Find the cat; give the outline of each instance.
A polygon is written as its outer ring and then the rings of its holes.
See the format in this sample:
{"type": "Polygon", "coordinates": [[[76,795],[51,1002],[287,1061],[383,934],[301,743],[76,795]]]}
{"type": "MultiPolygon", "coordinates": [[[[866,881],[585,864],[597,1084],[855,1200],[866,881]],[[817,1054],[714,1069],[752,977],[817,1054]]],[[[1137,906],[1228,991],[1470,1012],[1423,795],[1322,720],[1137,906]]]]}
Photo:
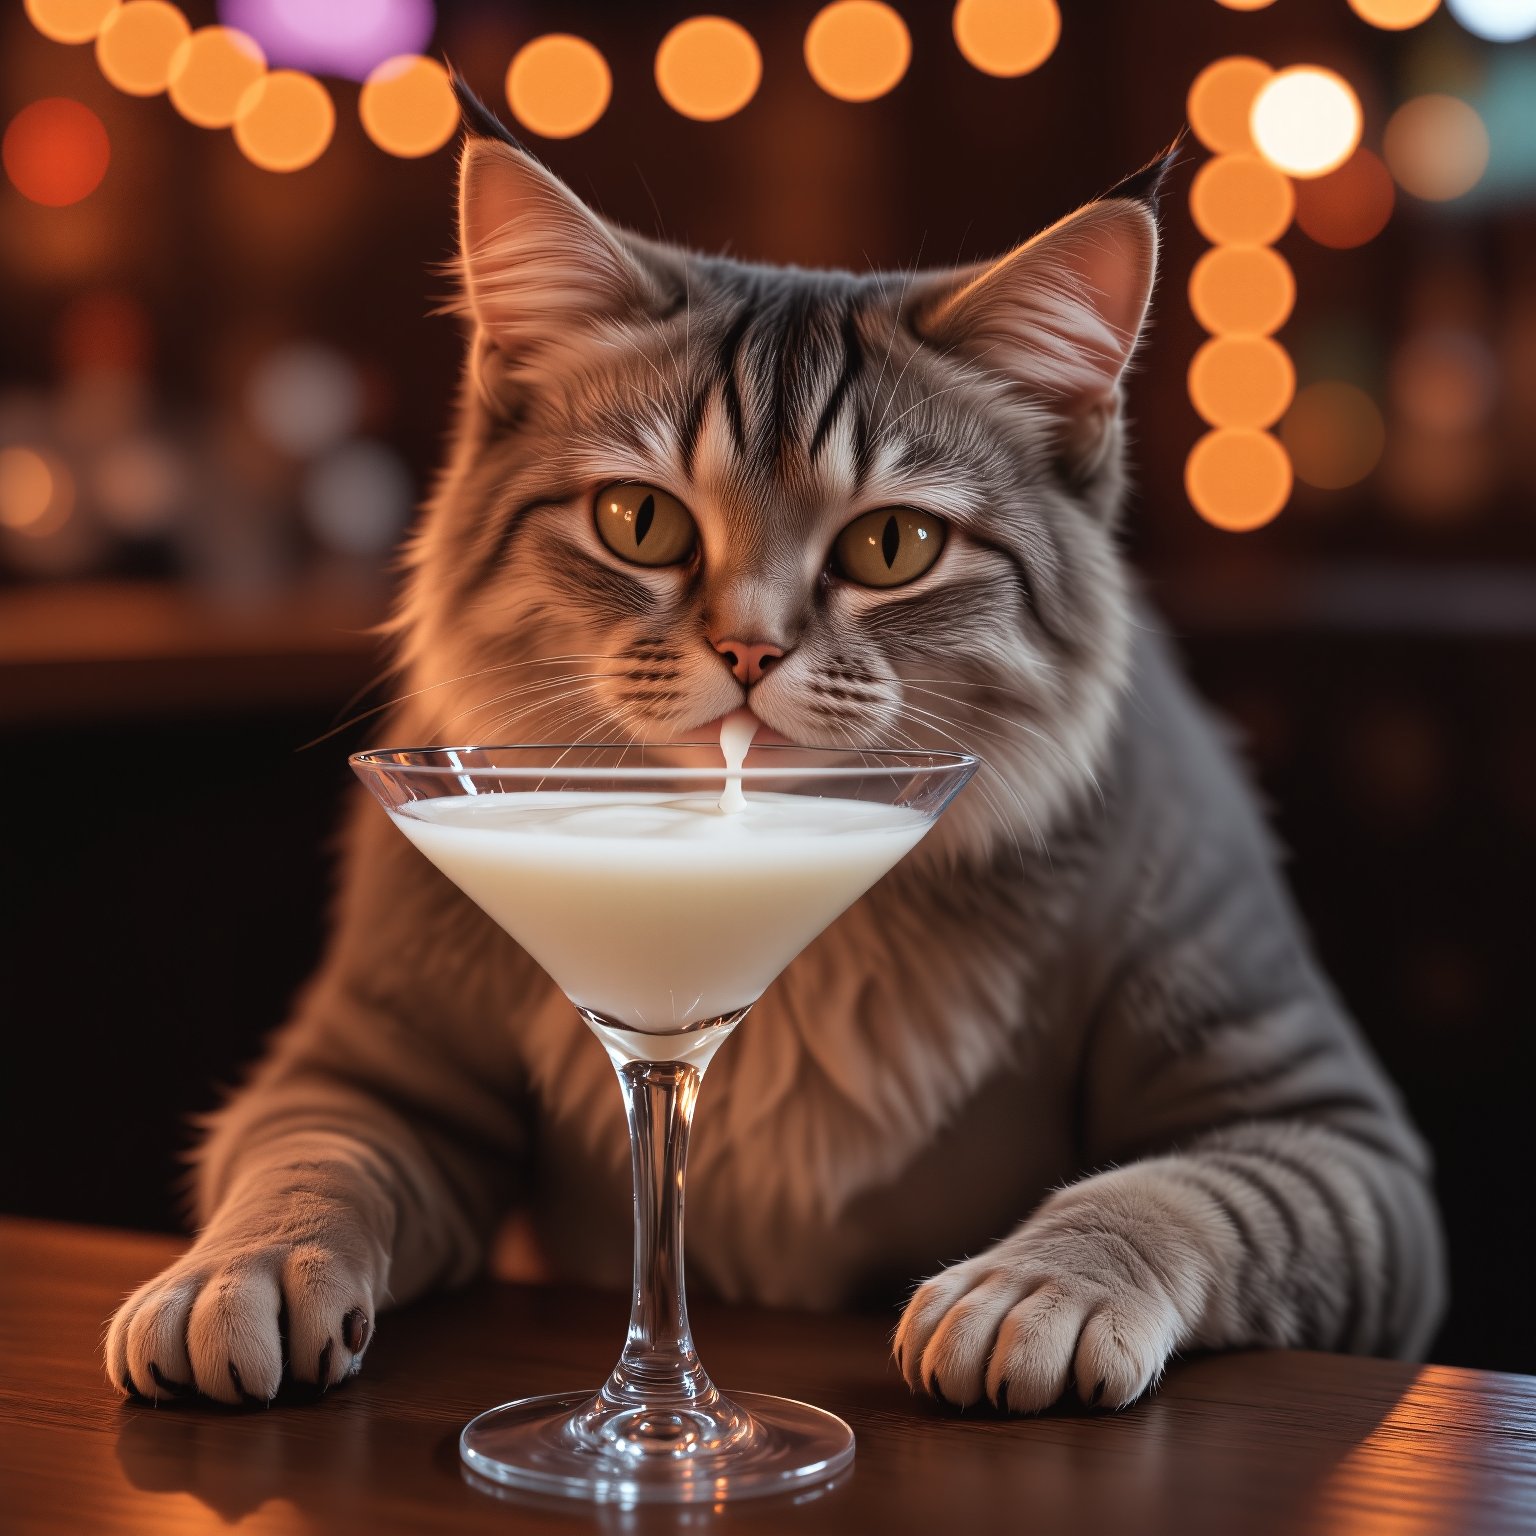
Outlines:
{"type": "MultiPolygon", "coordinates": [[[[1309,952],[1251,794],[1219,728],[1195,700],[1116,546],[1126,469],[1120,386],[1144,326],[1158,262],[1157,195],[1167,156],[992,264],[868,276],[746,265],[623,233],[589,209],[461,87],[460,265],[470,344],[448,466],[412,539],[393,633],[407,687],[384,732],[389,741],[700,739],[743,702],[781,736],[805,744],[976,747],[988,766],[919,849],[796,959],[713,1064],[690,1164],[689,1265],[696,1283],[745,1302],[826,1308],[909,1291],[892,1349],[907,1384],[951,1402],[1035,1413],[1072,1394],[1101,1410],[1132,1404],[1178,1351],[1281,1345],[1417,1356],[1444,1306],[1443,1252],[1426,1149],[1309,952]]],[[[474,1276],[506,1211],[526,1214],[552,1276],[623,1285],[629,1276],[627,1137],[609,1063],[567,1002],[516,946],[421,858],[369,801],[354,808],[332,941],[319,971],[251,1082],[209,1120],[194,1169],[198,1234],[187,1254],[124,1301],[105,1338],[108,1380],[125,1394],[269,1401],[283,1377],[327,1387],[359,1370],[380,1310],[474,1276]]]]}

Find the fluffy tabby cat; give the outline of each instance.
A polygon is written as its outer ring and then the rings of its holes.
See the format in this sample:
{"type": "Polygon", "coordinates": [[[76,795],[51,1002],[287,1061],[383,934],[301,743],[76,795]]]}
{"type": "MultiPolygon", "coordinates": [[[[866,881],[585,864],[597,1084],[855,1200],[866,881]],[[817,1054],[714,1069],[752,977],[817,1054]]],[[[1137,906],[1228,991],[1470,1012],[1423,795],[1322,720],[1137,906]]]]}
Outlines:
{"type": "MultiPolygon", "coordinates": [[[[1155,166],[990,265],[891,276],[779,269],[696,255],[614,229],[522,150],[468,94],[460,196],[462,284],[472,331],[456,443],[411,551],[397,634],[410,691],[382,734],[389,742],[700,737],[744,700],[774,730],[800,743],[974,746],[990,765],[924,845],[792,964],[713,1066],[691,1160],[689,1226],[694,1279],[733,1299],[825,1308],[917,1287],[893,1340],[911,1388],[1030,1413],[1072,1393],[1104,1409],[1131,1403],[1179,1350],[1287,1345],[1413,1356],[1425,1347],[1443,1304],[1442,1251],[1425,1149],[1306,947],[1249,789],[1133,593],[1114,538],[1124,476],[1119,384],[1144,321],[1156,265],[1155,166]]],[[[195,1168],[199,1235],[184,1257],[125,1301],[106,1337],[107,1375],[124,1392],[267,1400],[283,1376],[327,1386],[358,1371],[379,1310],[476,1274],[502,1215],[523,1210],[553,1275],[624,1284],[629,1263],[627,1138],[608,1060],[545,976],[367,803],[357,809],[330,954],[254,1080],[212,1121],[195,1168]]]]}

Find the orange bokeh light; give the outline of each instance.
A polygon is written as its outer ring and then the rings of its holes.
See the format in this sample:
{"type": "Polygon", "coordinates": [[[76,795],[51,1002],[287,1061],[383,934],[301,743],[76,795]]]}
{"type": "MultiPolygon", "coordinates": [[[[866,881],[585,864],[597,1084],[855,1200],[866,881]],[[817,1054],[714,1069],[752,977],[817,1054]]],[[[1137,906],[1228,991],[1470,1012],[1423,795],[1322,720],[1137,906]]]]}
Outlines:
{"type": "Polygon", "coordinates": [[[1274,3],[1274,0],[1218,0],[1219,4],[1230,10],[1239,11],[1256,11],[1274,3]]]}
{"type": "Polygon", "coordinates": [[[265,58],[258,44],[245,33],[223,26],[206,26],[195,31],[178,46],[171,62],[168,90],[171,101],[181,115],[196,126],[220,129],[232,125],[239,113],[243,97],[265,72],[265,58]]]}
{"type": "Polygon", "coordinates": [[[577,136],[592,127],[602,116],[612,96],[612,76],[604,55],[587,40],[570,34],[546,34],[525,44],[512,59],[504,85],[510,107],[523,125],[543,137],[561,139],[577,136]]]}
{"type": "Polygon", "coordinates": [[[1339,168],[1324,176],[1304,181],[1296,187],[1296,222],[1313,241],[1330,248],[1345,249],[1361,246],[1379,234],[1391,217],[1396,197],[1392,176],[1380,158],[1362,146],[1339,168]]]}
{"type": "Polygon", "coordinates": [[[953,15],[953,33],[961,55],[978,71],[1002,78],[1018,77],[1039,68],[1055,51],[1061,32],[1061,16],[1056,0],[958,0],[953,15]]]}
{"type": "Polygon", "coordinates": [[[1421,24],[1439,8],[1441,0],[1347,0],[1351,7],[1364,21],[1384,30],[1404,30],[1421,24]]]}
{"type": "Polygon", "coordinates": [[[128,94],[148,97],[166,90],[177,49],[190,35],[190,26],[180,9],[164,0],[130,0],[110,14],[96,39],[95,52],[98,66],[109,83],[128,94]]]}
{"type": "Polygon", "coordinates": [[[1248,430],[1213,430],[1200,439],[1190,452],[1185,469],[1185,488],[1192,505],[1206,521],[1223,530],[1238,532],[1254,530],[1273,520],[1285,506],[1292,490],[1293,476],[1289,458],[1281,444],[1267,432],[1248,430]]]}
{"type": "Polygon", "coordinates": [[[1285,348],[1267,336],[1236,335],[1214,337],[1201,345],[1191,362],[1188,374],[1188,390],[1192,405],[1207,423],[1217,428],[1264,428],[1278,420],[1292,400],[1295,388],[1295,369],[1285,348]]]}
{"type": "Polygon", "coordinates": [[[1278,252],[1263,246],[1218,246],[1206,252],[1195,265],[1188,284],[1191,309],[1202,327],[1214,335],[1268,335],[1285,323],[1295,305],[1296,285],[1290,266],[1278,252]]]}
{"type": "Polygon", "coordinates": [[[1280,238],[1290,224],[1295,209],[1295,192],[1287,176],[1255,155],[1218,155],[1205,163],[1194,178],[1190,192],[1191,215],[1202,234],[1214,244],[1266,245],[1280,238]]]}
{"type": "Polygon", "coordinates": [[[848,102],[866,102],[887,94],[905,76],[912,54],[911,38],[903,18],[880,0],[836,0],[819,11],[807,30],[804,45],[805,64],[816,83],[830,95],[848,102]]]}
{"type": "Polygon", "coordinates": [[[1192,84],[1187,96],[1186,109],[1191,128],[1201,143],[1214,152],[1228,154],[1255,153],[1250,124],[1254,99],[1275,73],[1270,65],[1256,58],[1236,55],[1216,60],[1201,71],[1192,84]]]}
{"type": "Polygon", "coordinates": [[[438,61],[417,55],[403,55],[385,61],[371,72],[359,93],[359,114],[365,131],[377,146],[392,154],[408,158],[424,156],[438,150],[454,136],[460,116],[446,69],[438,61]]]}
{"type": "Polygon", "coordinates": [[[740,111],[754,96],[762,78],[762,58],[752,35],[736,22],[717,16],[700,16],[681,22],[667,33],[658,49],[655,62],[655,78],[661,95],[679,114],[702,121],[718,121],[740,111]]]}
{"type": "Polygon", "coordinates": [[[1490,156],[1490,137],[1476,109],[1466,102],[1448,95],[1430,94],[1411,99],[1396,110],[1385,127],[1384,156],[1399,184],[1411,194],[1426,201],[1447,201],[1463,195],[1480,181],[1490,156]]]}
{"type": "Polygon", "coordinates": [[[12,446],[0,449],[0,526],[33,537],[45,537],[56,531],[68,520],[74,501],[73,479],[66,467],[53,456],[27,447],[12,446]]]}
{"type": "Polygon", "coordinates": [[[94,38],[120,0],[25,0],[24,7],[27,16],[37,30],[53,41],[72,44],[88,42],[94,38]]]}
{"type": "Polygon", "coordinates": [[[253,164],[273,172],[294,172],[314,163],[329,145],[335,129],[335,109],[327,89],[313,76],[294,70],[279,70],[266,74],[249,87],[242,100],[232,129],[240,149],[253,164]]]}
{"type": "Polygon", "coordinates": [[[110,142],[100,118],[82,103],[66,98],[47,98],[24,107],[8,124],[0,150],[6,173],[17,190],[33,202],[54,208],[77,203],[99,187],[110,162],[110,142]]]}
{"type": "Polygon", "coordinates": [[[1341,489],[1363,480],[1380,461],[1387,437],[1382,416],[1371,397],[1358,387],[1339,381],[1322,381],[1307,386],[1299,391],[1280,428],[1280,437],[1292,461],[1296,477],[1314,487],[1327,490],[1341,489]]]}

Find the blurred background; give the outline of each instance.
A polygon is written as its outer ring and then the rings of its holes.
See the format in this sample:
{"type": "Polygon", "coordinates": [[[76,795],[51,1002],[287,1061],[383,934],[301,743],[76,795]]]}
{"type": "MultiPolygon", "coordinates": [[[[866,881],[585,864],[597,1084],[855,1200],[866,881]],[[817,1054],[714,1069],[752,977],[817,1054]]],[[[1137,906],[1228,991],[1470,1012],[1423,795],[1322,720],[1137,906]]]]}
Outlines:
{"type": "Polygon", "coordinates": [[[374,626],[390,603],[392,550],[428,486],[444,440],[461,345],[454,322],[429,314],[450,288],[454,114],[440,60],[448,57],[554,168],[616,221],[749,258],[865,268],[991,257],[1142,165],[1189,119],[1195,133],[1165,195],[1166,258],[1153,329],[1130,388],[1138,476],[1125,541],[1204,690],[1241,731],[1324,961],[1433,1142],[1452,1247],[1454,1301],[1436,1360],[1536,1371],[1526,1258],[1536,1240],[1525,1115],[1533,1080],[1531,943],[1536,812],[1536,0],[911,0],[727,5],[703,18],[680,0],[623,5],[436,0],[25,0],[0,15],[0,741],[10,798],[0,1000],[14,1048],[0,1118],[0,1209],[94,1222],[172,1228],[188,1114],[213,1105],[281,1017],[321,946],[346,751],[371,742],[367,722],[305,746],[388,692],[374,626]]]}

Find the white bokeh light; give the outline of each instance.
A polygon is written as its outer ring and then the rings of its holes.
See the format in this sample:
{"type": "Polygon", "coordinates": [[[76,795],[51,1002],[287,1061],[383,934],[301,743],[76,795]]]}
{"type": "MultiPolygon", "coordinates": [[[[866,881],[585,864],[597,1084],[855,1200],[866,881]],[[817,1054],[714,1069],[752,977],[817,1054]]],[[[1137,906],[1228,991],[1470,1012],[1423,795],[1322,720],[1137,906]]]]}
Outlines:
{"type": "Polygon", "coordinates": [[[1483,39],[1496,42],[1513,42],[1536,36],[1536,0],[1446,0],[1447,8],[1451,14],[1466,30],[1483,39]]]}
{"type": "Polygon", "coordinates": [[[347,437],[356,427],[362,410],[362,387],[355,367],[339,353],[315,343],[298,343],[276,349],[263,358],[250,376],[247,404],[260,432],[273,446],[294,457],[309,458],[347,437]]]}
{"type": "Polygon", "coordinates": [[[1314,66],[1297,66],[1281,70],[1259,90],[1251,110],[1250,125],[1254,141],[1265,158],[1288,175],[1305,178],[1321,176],[1343,164],[1359,144],[1363,120],[1359,99],[1346,80],[1332,71],[1314,66]]]}
{"type": "Polygon", "coordinates": [[[375,557],[390,551],[410,518],[415,492],[409,471],[400,456],[381,443],[366,441],[345,443],[316,461],[305,474],[301,494],[306,522],[320,542],[335,552],[357,557],[375,557]]]}

